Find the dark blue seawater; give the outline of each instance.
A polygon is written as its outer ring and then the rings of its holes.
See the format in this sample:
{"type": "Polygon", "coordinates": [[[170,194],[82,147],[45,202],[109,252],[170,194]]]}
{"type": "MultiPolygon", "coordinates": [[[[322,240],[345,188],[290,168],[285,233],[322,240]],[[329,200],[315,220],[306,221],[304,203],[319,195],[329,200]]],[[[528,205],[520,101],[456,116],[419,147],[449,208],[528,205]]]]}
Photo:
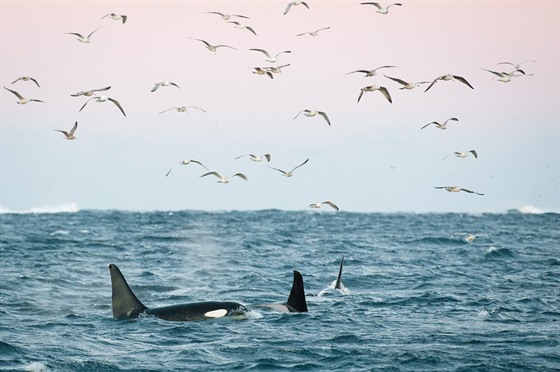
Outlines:
{"type": "Polygon", "coordinates": [[[383,370],[431,371],[560,370],[560,214],[386,214],[290,212],[272,210],[253,212],[155,212],[81,211],[69,214],[0,214],[0,370],[63,371],[307,370],[379,371],[383,370]],[[270,302],[286,302],[294,269],[303,273],[309,313],[280,313],[253,307],[248,320],[223,319],[178,323],[147,317],[130,320],[112,319],[109,263],[117,264],[140,300],[150,307],[206,300],[233,300],[250,306],[270,302]],[[326,289],[335,280],[341,256],[345,257],[343,282],[349,293],[326,289]],[[480,235],[470,243],[452,233],[467,232],[480,235]]]}

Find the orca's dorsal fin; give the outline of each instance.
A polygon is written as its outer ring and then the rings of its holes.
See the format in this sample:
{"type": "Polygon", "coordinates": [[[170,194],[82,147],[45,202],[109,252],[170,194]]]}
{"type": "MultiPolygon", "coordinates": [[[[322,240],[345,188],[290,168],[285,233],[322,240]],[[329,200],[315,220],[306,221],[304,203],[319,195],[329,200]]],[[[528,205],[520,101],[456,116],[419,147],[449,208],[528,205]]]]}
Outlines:
{"type": "Polygon", "coordinates": [[[306,301],[304,289],[303,279],[301,273],[294,270],[294,276],[293,283],[290,294],[288,300],[286,304],[297,312],[308,312],[306,301]]]}
{"type": "Polygon", "coordinates": [[[113,318],[131,318],[138,317],[138,315],[147,309],[137,298],[130,288],[124,277],[118,267],[110,263],[109,268],[111,276],[112,290],[112,300],[113,318]]]}
{"type": "Polygon", "coordinates": [[[341,290],[343,287],[342,280],[341,282],[343,268],[344,258],[344,256],[343,256],[340,264],[339,271],[335,286],[335,289],[337,289],[341,290]]]}

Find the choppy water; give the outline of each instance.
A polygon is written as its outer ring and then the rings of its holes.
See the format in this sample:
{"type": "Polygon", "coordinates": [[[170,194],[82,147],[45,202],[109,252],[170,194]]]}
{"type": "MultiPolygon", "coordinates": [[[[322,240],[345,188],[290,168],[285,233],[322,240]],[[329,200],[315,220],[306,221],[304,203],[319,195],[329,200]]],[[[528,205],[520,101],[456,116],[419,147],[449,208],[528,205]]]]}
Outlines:
{"type": "Polygon", "coordinates": [[[457,214],[382,214],[291,212],[273,211],[209,213],[201,212],[148,213],[81,211],[73,213],[37,214],[0,214],[0,369],[41,371],[198,370],[404,370],[417,371],[560,370],[560,215],[511,213],[474,216],[457,214]],[[148,317],[125,321],[112,319],[109,262],[118,265],[141,301],[149,307],[207,300],[231,300],[250,305],[286,301],[291,286],[292,270],[299,270],[304,276],[309,314],[279,313],[253,308],[249,320],[218,320],[177,323],[148,317]],[[349,291],[345,295],[333,290],[317,296],[335,280],[341,256],[346,256],[343,282],[349,291]],[[450,235],[457,232],[484,233],[471,243],[450,235]]]}

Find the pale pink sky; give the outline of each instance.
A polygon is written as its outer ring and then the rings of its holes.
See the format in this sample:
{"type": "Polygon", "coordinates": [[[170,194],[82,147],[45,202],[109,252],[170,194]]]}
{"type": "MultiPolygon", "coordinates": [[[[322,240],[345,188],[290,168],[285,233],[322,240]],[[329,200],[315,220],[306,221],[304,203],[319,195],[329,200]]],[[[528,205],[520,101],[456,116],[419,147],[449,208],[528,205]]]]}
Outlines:
{"type": "Polygon", "coordinates": [[[309,203],[331,199],[347,211],[435,211],[498,212],[528,206],[547,211],[559,211],[559,8],[559,1],[472,2],[406,1],[386,15],[375,14],[375,8],[350,1],[308,1],[309,10],[299,5],[283,16],[287,1],[217,2],[51,2],[1,1],[1,85],[47,102],[17,105],[15,96],[3,89],[1,99],[1,141],[0,208],[15,210],[76,204],[79,208],[154,209],[305,209],[309,203]],[[430,80],[447,73],[463,76],[475,87],[474,91],[457,82],[439,82],[425,94],[422,88],[404,92],[382,74],[413,81],[430,80]],[[250,181],[236,179],[227,185],[216,184],[215,178],[198,178],[205,170],[192,165],[176,168],[169,177],[162,177],[175,162],[187,158],[200,160],[213,170],[229,175],[242,170],[250,181]],[[269,65],[261,54],[247,49],[292,50],[279,57],[279,64],[291,64],[272,80],[251,73],[253,67],[269,65]],[[112,85],[107,95],[119,100],[127,114],[126,119],[112,104],[89,103],[82,112],[77,112],[86,99],[70,97],[70,93],[112,85]],[[510,71],[497,62],[535,60],[521,66],[529,75],[503,85],[481,68],[510,71]],[[234,158],[245,153],[272,154],[270,166],[286,169],[311,158],[290,180],[262,164],[234,158]],[[236,28],[207,11],[242,14],[252,19],[240,21],[254,28],[258,36],[236,28]],[[365,93],[360,103],[356,102],[361,87],[373,84],[387,87],[393,99],[392,105],[377,92],[365,93]],[[321,118],[293,117],[305,108],[327,111],[333,125],[329,128],[321,118]],[[446,131],[420,127],[431,121],[442,121],[454,115],[461,120],[446,131]],[[371,78],[345,73],[358,69],[370,69],[383,65],[398,66],[371,78]],[[457,185],[487,194],[482,197],[465,193],[453,194],[433,188],[442,185],[457,185]],[[156,114],[168,108],[185,104],[206,108],[207,114],[201,112],[156,114]],[[233,46],[239,50],[221,49],[214,55],[191,37],[233,46]],[[78,120],[77,141],[64,141],[55,129],[68,129],[78,120]],[[480,159],[441,158],[452,153],[475,148],[480,159]],[[90,44],[82,44],[66,31],[87,34],[99,27],[90,44]],[[182,88],[166,87],[150,94],[153,83],[170,79],[182,88]],[[112,12],[129,16],[126,25],[101,16],[112,12]],[[10,83],[24,74],[38,79],[41,89],[28,82],[10,83]],[[315,37],[295,35],[327,26],[332,27],[315,37]]]}

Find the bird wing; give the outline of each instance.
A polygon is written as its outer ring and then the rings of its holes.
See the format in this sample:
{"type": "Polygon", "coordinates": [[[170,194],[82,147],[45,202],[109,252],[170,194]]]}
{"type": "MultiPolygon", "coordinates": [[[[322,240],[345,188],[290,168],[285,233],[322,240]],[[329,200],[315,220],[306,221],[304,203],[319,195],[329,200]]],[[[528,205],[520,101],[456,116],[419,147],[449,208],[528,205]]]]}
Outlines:
{"type": "Polygon", "coordinates": [[[194,106],[186,106],[189,108],[194,108],[204,112],[207,113],[207,111],[201,108],[194,106]]]}
{"type": "Polygon", "coordinates": [[[76,121],[74,125],[70,131],[69,134],[70,136],[74,135],[75,132],[78,126],[78,122],[76,121]]]}
{"type": "Polygon", "coordinates": [[[121,15],[122,20],[122,24],[124,24],[127,20],[128,17],[125,15],[121,15]]]}
{"type": "Polygon", "coordinates": [[[80,113],[87,104],[89,102],[93,99],[97,97],[92,97],[88,99],[80,109],[80,111],[79,109],[80,113]]]}
{"type": "Polygon", "coordinates": [[[483,70],[491,73],[500,77],[505,77],[503,76],[507,75],[501,72],[498,72],[489,70],[482,68],[483,70]]]}
{"type": "Polygon", "coordinates": [[[268,58],[272,58],[271,57],[267,51],[263,49],[261,49],[253,48],[248,50],[253,51],[258,51],[265,54],[268,58]]]}
{"type": "Polygon", "coordinates": [[[87,37],[88,38],[90,38],[93,34],[94,33],[100,29],[98,27],[97,29],[91,32],[87,37]]]}
{"type": "Polygon", "coordinates": [[[170,84],[178,88],[180,88],[178,85],[172,82],[170,82],[170,84]]]}
{"type": "Polygon", "coordinates": [[[170,108],[161,112],[157,113],[159,114],[162,114],[163,113],[177,108],[175,107],[171,107],[173,108],[170,108]]]}
{"type": "Polygon", "coordinates": [[[198,164],[205,168],[207,170],[209,170],[206,166],[199,161],[195,160],[190,160],[190,162],[198,164]]]}
{"type": "Polygon", "coordinates": [[[126,117],[126,115],[122,107],[118,101],[114,99],[110,98],[107,99],[112,102],[118,107],[125,117],[126,117]]]}
{"type": "Polygon", "coordinates": [[[309,8],[309,7],[307,3],[302,1],[301,2],[302,6],[303,4],[308,10],[309,8]]]}
{"type": "Polygon", "coordinates": [[[318,114],[320,115],[325,119],[329,126],[331,125],[331,123],[326,113],[321,111],[319,111],[318,114]]]}
{"type": "Polygon", "coordinates": [[[280,169],[268,166],[270,168],[278,171],[285,175],[289,172],[287,172],[285,171],[280,169]]]}
{"type": "Polygon", "coordinates": [[[307,163],[309,159],[309,158],[304,161],[304,162],[297,166],[293,168],[290,172],[290,173],[301,167],[307,163]]]}
{"type": "Polygon", "coordinates": [[[395,3],[388,5],[387,8],[388,9],[392,6],[402,6],[402,4],[400,3],[395,3]]]}
{"type": "Polygon", "coordinates": [[[360,102],[362,96],[365,90],[363,89],[361,89],[357,102],[360,102]]]}
{"type": "Polygon", "coordinates": [[[67,33],[65,34],[69,34],[77,36],[81,38],[84,38],[83,35],[82,35],[78,33],[67,33]]]}
{"type": "Polygon", "coordinates": [[[426,88],[424,92],[426,92],[441,78],[439,77],[437,78],[431,82],[429,86],[426,88]]]}
{"type": "Polygon", "coordinates": [[[379,3],[373,2],[363,2],[359,4],[364,5],[372,5],[376,7],[380,10],[382,10],[382,8],[379,3]]]}
{"type": "Polygon", "coordinates": [[[263,157],[265,157],[267,160],[267,162],[270,162],[271,156],[271,155],[267,153],[268,154],[264,154],[263,157]]]}
{"type": "Polygon", "coordinates": [[[159,83],[155,83],[154,87],[151,90],[151,92],[155,92],[162,84],[161,82],[159,83]]]}
{"type": "Polygon", "coordinates": [[[293,4],[291,1],[287,6],[287,7],[284,12],[283,14],[286,15],[289,11],[291,8],[293,4]]]}
{"type": "Polygon", "coordinates": [[[224,177],[222,176],[217,172],[215,171],[211,171],[209,172],[208,172],[204,174],[199,177],[200,178],[210,175],[213,175],[221,179],[224,177]]]}
{"type": "Polygon", "coordinates": [[[253,28],[248,26],[245,26],[246,30],[247,29],[255,35],[257,35],[253,28]]]}
{"type": "Polygon", "coordinates": [[[453,117],[448,119],[444,122],[447,123],[449,121],[460,121],[455,117],[453,117]]]}
{"type": "Polygon", "coordinates": [[[459,76],[455,76],[454,74],[453,78],[457,80],[468,86],[472,89],[474,89],[470,83],[464,78],[459,76]]]}
{"type": "Polygon", "coordinates": [[[5,87],[3,87],[7,90],[17,96],[20,100],[23,99],[24,99],[19,93],[13,90],[9,89],[5,87]]]}
{"type": "Polygon", "coordinates": [[[66,136],[64,137],[67,137],[69,136],[69,133],[63,130],[54,130],[62,133],[66,136]]]}
{"type": "Polygon", "coordinates": [[[291,53],[291,51],[289,50],[284,50],[286,51],[282,51],[276,54],[275,57],[277,57],[281,54],[286,53],[291,53]]]}
{"type": "Polygon", "coordinates": [[[11,83],[12,84],[13,84],[18,81],[23,79],[23,77],[20,77],[18,78],[11,83]]]}
{"type": "Polygon", "coordinates": [[[321,28],[315,31],[316,32],[318,32],[324,30],[330,29],[330,26],[328,27],[321,28]]]}
{"type": "Polygon", "coordinates": [[[237,50],[237,48],[227,45],[216,45],[215,48],[224,47],[225,47],[237,50]]]}
{"type": "Polygon", "coordinates": [[[180,164],[178,163],[177,163],[173,165],[165,175],[164,177],[167,177],[171,172],[177,164],[180,164]]]}
{"type": "Polygon", "coordinates": [[[390,103],[392,103],[392,99],[388,91],[385,87],[381,87],[378,89],[390,103]]]}
{"type": "Polygon", "coordinates": [[[30,77],[30,81],[31,79],[39,88],[40,86],[37,80],[33,78],[30,77]]]}
{"type": "Polygon", "coordinates": [[[248,181],[247,175],[246,177],[243,173],[237,173],[235,174],[231,177],[236,177],[236,176],[241,178],[246,181],[248,181]]]}
{"type": "Polygon", "coordinates": [[[471,150],[468,152],[472,153],[475,158],[478,158],[478,155],[476,151],[475,150],[471,150]]]}
{"type": "Polygon", "coordinates": [[[303,110],[301,111],[295,116],[293,120],[294,120],[304,111],[306,110],[303,110]]]}
{"type": "Polygon", "coordinates": [[[336,210],[338,211],[339,209],[340,208],[331,201],[324,201],[326,202],[322,202],[321,204],[325,204],[330,206],[336,210]]]}
{"type": "Polygon", "coordinates": [[[408,85],[409,83],[403,80],[396,78],[390,77],[386,75],[383,75],[387,78],[399,83],[399,84],[404,85],[408,85]]]}
{"type": "Polygon", "coordinates": [[[105,91],[110,89],[112,87],[110,86],[106,87],[99,89],[98,89],[91,90],[95,92],[96,91],[105,91]]]}
{"type": "Polygon", "coordinates": [[[437,124],[437,122],[431,122],[427,124],[420,128],[421,129],[423,129],[428,126],[432,124],[437,124]]]}
{"type": "Polygon", "coordinates": [[[232,16],[246,19],[251,19],[248,17],[243,15],[242,15],[233,14],[229,16],[232,16]]]}

